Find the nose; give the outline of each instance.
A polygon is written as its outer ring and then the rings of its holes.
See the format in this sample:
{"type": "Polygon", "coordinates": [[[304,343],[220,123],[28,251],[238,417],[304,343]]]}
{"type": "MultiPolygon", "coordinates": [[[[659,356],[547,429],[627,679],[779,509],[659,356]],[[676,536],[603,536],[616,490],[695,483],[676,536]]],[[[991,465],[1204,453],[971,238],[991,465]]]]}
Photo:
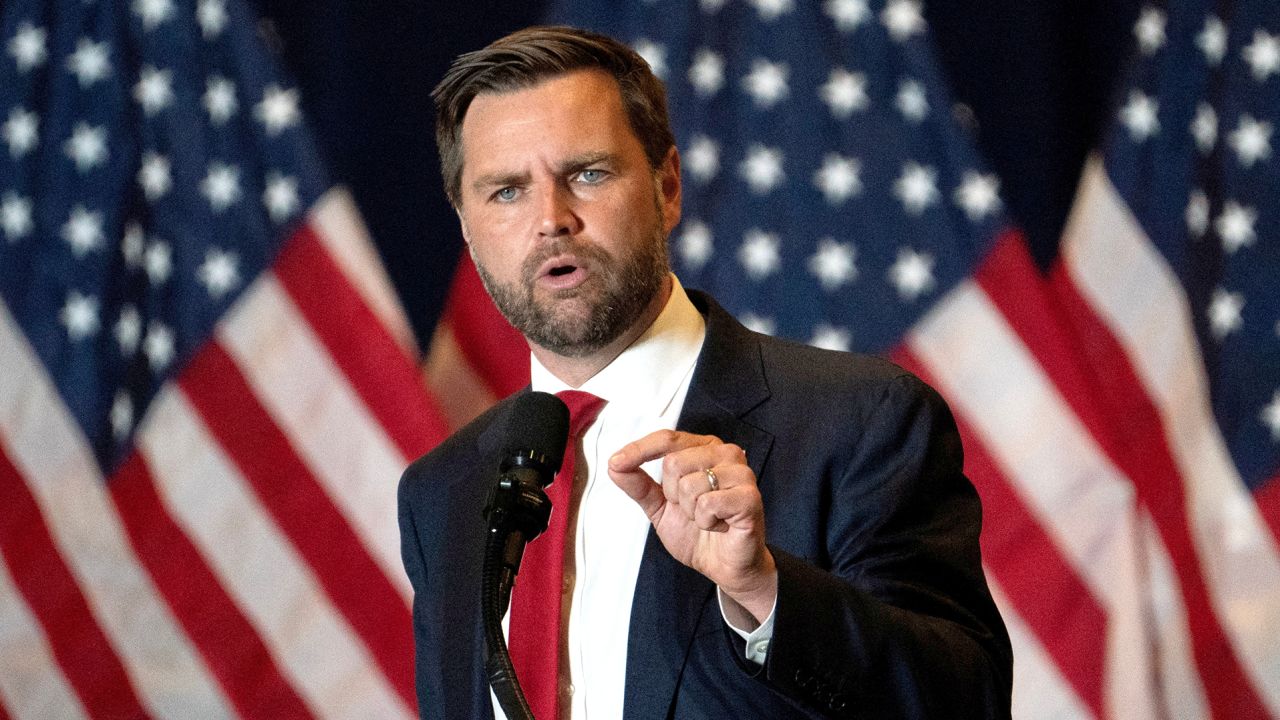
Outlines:
{"type": "Polygon", "coordinates": [[[574,235],[581,231],[581,221],[574,210],[574,199],[569,189],[558,183],[548,186],[541,200],[538,232],[541,237],[550,238],[574,235]]]}

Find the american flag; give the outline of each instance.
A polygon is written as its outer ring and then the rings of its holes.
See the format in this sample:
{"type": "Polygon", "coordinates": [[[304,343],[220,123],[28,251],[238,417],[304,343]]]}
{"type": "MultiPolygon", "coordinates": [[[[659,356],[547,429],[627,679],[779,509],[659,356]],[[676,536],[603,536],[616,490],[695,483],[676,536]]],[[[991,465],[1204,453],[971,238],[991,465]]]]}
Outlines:
{"type": "Polygon", "coordinates": [[[394,489],[403,466],[443,437],[444,425],[417,378],[411,334],[348,195],[328,183],[300,113],[299,96],[277,69],[253,15],[241,0],[5,1],[0,19],[0,718],[257,717],[396,718],[414,716],[409,588],[399,561],[394,489]]]}
{"type": "MultiPolygon", "coordinates": [[[[707,289],[750,327],[826,347],[884,353],[933,384],[948,398],[964,434],[967,472],[985,501],[983,548],[987,575],[1013,638],[1015,718],[1280,718],[1280,346],[1280,179],[1270,143],[1280,98],[1280,7],[1267,0],[1146,7],[1134,29],[1135,67],[1117,105],[1116,126],[1100,155],[1088,164],[1058,260],[1047,274],[1036,267],[999,197],[1000,181],[984,167],[967,132],[972,113],[952,101],[936,64],[919,0],[653,0],[624,4],[561,0],[552,19],[601,30],[631,43],[666,82],[684,169],[684,220],[671,239],[675,269],[686,285],[707,289]]],[[[487,350],[509,329],[480,302],[473,268],[463,265],[432,348],[431,374],[490,397],[503,394],[528,378],[518,354],[487,350]]],[[[484,404],[450,406],[455,423],[484,404]]]]}

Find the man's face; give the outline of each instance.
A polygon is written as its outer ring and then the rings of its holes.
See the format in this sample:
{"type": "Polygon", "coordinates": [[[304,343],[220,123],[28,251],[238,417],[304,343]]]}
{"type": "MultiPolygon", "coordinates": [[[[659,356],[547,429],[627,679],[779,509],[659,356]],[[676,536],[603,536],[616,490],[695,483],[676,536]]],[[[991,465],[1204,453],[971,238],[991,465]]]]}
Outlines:
{"type": "Polygon", "coordinates": [[[659,296],[667,273],[666,238],[680,218],[679,156],[672,150],[655,176],[627,121],[616,82],[604,72],[583,70],[550,79],[526,90],[478,95],[470,105],[462,126],[463,167],[458,211],[463,232],[483,282],[504,316],[533,343],[565,357],[583,357],[605,346],[631,328],[659,296]]]}

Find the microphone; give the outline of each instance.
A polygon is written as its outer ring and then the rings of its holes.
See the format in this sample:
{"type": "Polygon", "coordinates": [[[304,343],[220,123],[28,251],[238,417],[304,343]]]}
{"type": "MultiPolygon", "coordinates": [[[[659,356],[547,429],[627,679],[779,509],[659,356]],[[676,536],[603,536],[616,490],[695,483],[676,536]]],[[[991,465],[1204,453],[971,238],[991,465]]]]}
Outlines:
{"type": "Polygon", "coordinates": [[[488,656],[486,664],[490,684],[506,716],[511,720],[533,720],[533,715],[515,675],[501,627],[501,618],[506,614],[511,592],[526,544],[546,529],[551,511],[551,503],[544,489],[559,471],[568,437],[569,412],[564,402],[550,393],[532,392],[518,396],[514,401],[506,431],[506,441],[500,458],[497,481],[489,496],[483,513],[489,524],[482,574],[481,606],[488,656]]]}

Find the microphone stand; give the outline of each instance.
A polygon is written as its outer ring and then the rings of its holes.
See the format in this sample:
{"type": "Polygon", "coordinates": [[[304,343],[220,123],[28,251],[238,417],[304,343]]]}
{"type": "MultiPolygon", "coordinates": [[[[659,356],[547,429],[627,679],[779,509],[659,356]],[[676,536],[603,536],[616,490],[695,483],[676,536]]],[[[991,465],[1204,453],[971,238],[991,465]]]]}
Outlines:
{"type": "Polygon", "coordinates": [[[521,453],[503,460],[498,481],[491,492],[484,513],[489,525],[482,571],[481,609],[488,654],[486,668],[490,684],[508,720],[536,720],[517,679],[500,622],[508,608],[511,592],[526,544],[546,529],[552,506],[540,479],[547,476],[540,461],[521,453]]]}

